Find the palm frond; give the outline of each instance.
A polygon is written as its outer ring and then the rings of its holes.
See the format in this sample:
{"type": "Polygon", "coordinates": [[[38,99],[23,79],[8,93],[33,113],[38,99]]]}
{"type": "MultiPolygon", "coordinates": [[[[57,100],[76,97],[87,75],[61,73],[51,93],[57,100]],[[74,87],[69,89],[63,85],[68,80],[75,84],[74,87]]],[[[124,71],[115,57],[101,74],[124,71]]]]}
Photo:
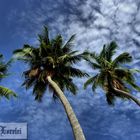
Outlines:
{"type": "Polygon", "coordinates": [[[61,50],[60,48],[62,47],[63,39],[62,41],[62,37],[63,36],[59,35],[57,36],[56,36],[54,40],[54,44],[53,44],[55,48],[61,50]]]}
{"type": "MultiPolygon", "coordinates": [[[[77,91],[77,87],[73,82],[71,78],[68,78],[63,76],[62,79],[59,80],[62,80],[63,83],[61,84],[64,85],[65,88],[69,91],[75,95],[77,91]]],[[[60,85],[60,87],[61,87],[61,86],[60,85]]],[[[62,88],[62,90],[63,90],[63,89],[62,88]]]]}
{"type": "Polygon", "coordinates": [[[78,89],[76,85],[71,81],[69,81],[68,84],[67,89],[72,93],[75,95],[76,94],[78,89]]]}
{"type": "Polygon", "coordinates": [[[108,92],[106,94],[106,100],[109,105],[114,105],[115,97],[112,93],[108,92]]]}
{"type": "Polygon", "coordinates": [[[7,65],[6,64],[2,64],[1,66],[0,64],[0,73],[5,74],[7,71],[7,65]]]}
{"type": "Polygon", "coordinates": [[[103,87],[104,87],[104,83],[106,82],[106,72],[103,72],[102,70],[102,72],[98,74],[94,81],[92,86],[92,90],[95,91],[95,90],[98,86],[103,87]]]}
{"type": "Polygon", "coordinates": [[[44,28],[43,33],[38,35],[40,43],[45,42],[45,44],[49,44],[50,42],[49,38],[49,34],[47,26],[44,26],[44,28]]]}
{"type": "Polygon", "coordinates": [[[98,74],[88,79],[84,84],[84,89],[86,89],[88,85],[92,84],[98,76],[98,74]]]}
{"type": "Polygon", "coordinates": [[[54,69],[55,65],[56,62],[52,56],[48,56],[42,59],[43,62],[47,62],[49,64],[53,66],[54,69]]]}
{"type": "Polygon", "coordinates": [[[67,63],[74,64],[80,61],[82,58],[81,54],[76,55],[72,55],[74,56],[67,54],[69,55],[65,55],[58,58],[60,61],[60,62],[67,63]]]}
{"type": "Polygon", "coordinates": [[[116,42],[112,41],[108,46],[107,44],[106,51],[106,57],[107,61],[109,61],[110,62],[112,58],[112,57],[115,53],[117,51],[115,51],[118,46],[117,46],[116,42]]]}
{"type": "Polygon", "coordinates": [[[70,37],[70,38],[63,47],[63,52],[67,53],[71,51],[73,44],[74,46],[73,42],[75,38],[76,35],[75,34],[70,37]]]}
{"type": "Polygon", "coordinates": [[[128,63],[132,61],[132,57],[129,53],[125,52],[121,54],[113,60],[112,65],[112,67],[116,67],[120,64],[128,63]]]}
{"type": "Polygon", "coordinates": [[[33,89],[33,93],[35,96],[35,100],[40,101],[41,101],[43,96],[45,92],[47,87],[46,83],[42,82],[36,82],[33,89]]]}
{"type": "Polygon", "coordinates": [[[83,59],[87,61],[90,61],[90,55],[93,53],[91,53],[87,50],[86,50],[82,53],[81,54],[83,59]]]}
{"type": "Polygon", "coordinates": [[[132,74],[130,71],[128,71],[126,77],[125,75],[124,81],[125,81],[135,89],[139,91],[140,91],[140,86],[136,85],[134,76],[132,74]]]}
{"type": "Polygon", "coordinates": [[[7,98],[8,99],[11,97],[9,96],[17,97],[16,93],[9,89],[5,87],[1,86],[0,87],[0,96],[3,96],[7,98]]]}
{"type": "Polygon", "coordinates": [[[140,87],[135,84],[135,79],[131,70],[123,69],[115,69],[115,71],[116,75],[122,79],[130,85],[135,89],[139,91],[140,91],[140,87]]]}
{"type": "Polygon", "coordinates": [[[75,68],[68,66],[64,68],[62,68],[64,69],[60,71],[67,76],[74,77],[81,77],[79,78],[83,77],[87,77],[90,76],[86,73],[76,68],[75,68]]]}
{"type": "Polygon", "coordinates": [[[27,78],[22,85],[23,86],[27,87],[26,88],[26,90],[27,90],[32,87],[35,83],[35,78],[27,78]]]}
{"type": "Polygon", "coordinates": [[[0,62],[3,58],[3,55],[1,53],[0,56],[0,62]]]}
{"type": "Polygon", "coordinates": [[[88,62],[91,67],[91,68],[96,69],[101,69],[101,66],[99,64],[89,61],[88,62]]]}
{"type": "Polygon", "coordinates": [[[138,69],[130,69],[129,68],[130,72],[134,73],[138,73],[136,72],[140,73],[140,70],[138,69]]]}
{"type": "Polygon", "coordinates": [[[125,81],[135,89],[138,91],[140,91],[140,86],[137,85],[133,82],[128,79],[125,81]]]}
{"type": "Polygon", "coordinates": [[[0,80],[7,77],[8,75],[0,73],[0,80]]]}
{"type": "Polygon", "coordinates": [[[32,51],[35,49],[33,47],[26,44],[23,46],[23,49],[18,49],[13,52],[14,58],[19,59],[20,60],[21,58],[21,60],[24,59],[28,58],[32,58],[32,54],[33,56],[32,51]]]}
{"type": "Polygon", "coordinates": [[[90,54],[91,59],[93,60],[100,65],[102,65],[102,63],[105,59],[103,56],[104,51],[102,49],[102,51],[99,56],[98,54],[94,52],[90,54]]]}
{"type": "Polygon", "coordinates": [[[99,59],[100,58],[106,59],[106,45],[104,45],[102,50],[99,55],[99,59]]]}

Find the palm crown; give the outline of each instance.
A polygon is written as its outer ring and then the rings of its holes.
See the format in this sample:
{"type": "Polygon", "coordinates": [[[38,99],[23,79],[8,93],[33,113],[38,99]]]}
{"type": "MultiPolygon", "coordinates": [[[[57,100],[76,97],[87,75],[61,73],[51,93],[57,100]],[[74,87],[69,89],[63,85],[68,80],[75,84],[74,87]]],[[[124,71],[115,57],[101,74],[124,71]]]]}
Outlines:
{"type": "MultiPolygon", "coordinates": [[[[0,56],[0,81],[7,76],[7,71],[9,64],[10,66],[11,60],[9,62],[5,63],[4,63],[3,59],[3,55],[1,53],[0,56]]],[[[3,96],[7,98],[8,100],[10,96],[15,96],[16,97],[17,96],[14,92],[7,88],[2,86],[0,86],[0,96],[3,96]]]]}
{"type": "Polygon", "coordinates": [[[35,99],[40,101],[42,97],[45,92],[47,87],[51,90],[53,91],[53,97],[56,99],[57,95],[51,86],[47,81],[47,76],[50,75],[52,79],[56,82],[62,91],[66,89],[70,91],[74,94],[76,94],[77,88],[75,84],[73,82],[72,77],[80,77],[87,76],[87,74],[78,69],[73,67],[73,64],[77,63],[82,58],[82,54],[77,54],[77,51],[72,51],[73,41],[76,35],[72,35],[68,41],[63,45],[63,41],[61,35],[56,36],[56,38],[51,40],[49,39],[48,30],[46,26],[44,29],[44,33],[41,35],[39,35],[39,47],[37,48],[33,47],[29,45],[23,45],[25,46],[21,49],[16,50],[15,49],[14,54],[17,58],[18,59],[23,61],[29,64],[30,68],[30,69],[24,72],[25,80],[23,84],[27,89],[33,86],[33,92],[35,95],[35,99]]]}
{"type": "Polygon", "coordinates": [[[116,91],[112,89],[114,88],[127,92],[131,91],[130,90],[130,86],[137,90],[140,90],[140,86],[139,88],[135,83],[134,74],[133,76],[133,71],[124,66],[123,64],[128,63],[132,61],[132,57],[129,53],[125,52],[121,54],[114,59],[112,59],[112,58],[115,53],[118,46],[117,45],[115,42],[111,42],[110,44],[106,45],[104,45],[102,51],[98,54],[94,53],[90,53],[90,58],[93,60],[88,60],[89,63],[92,68],[95,69],[99,70],[99,73],[87,80],[85,84],[84,85],[85,89],[89,84],[93,84],[92,85],[93,92],[97,87],[97,86],[101,86],[106,92],[106,98],[108,103],[110,104],[114,104],[114,101],[115,97],[128,98],[128,97],[121,94],[116,94],[116,91]]]}

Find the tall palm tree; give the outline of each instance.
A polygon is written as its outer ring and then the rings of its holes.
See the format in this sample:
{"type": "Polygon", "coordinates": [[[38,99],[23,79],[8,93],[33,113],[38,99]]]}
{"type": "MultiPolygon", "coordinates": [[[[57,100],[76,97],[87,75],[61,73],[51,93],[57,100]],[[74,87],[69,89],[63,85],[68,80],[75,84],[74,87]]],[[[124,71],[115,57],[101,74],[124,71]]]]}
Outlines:
{"type": "Polygon", "coordinates": [[[56,38],[51,40],[49,39],[48,30],[45,26],[44,31],[40,36],[39,34],[39,47],[33,47],[29,45],[25,45],[22,49],[15,50],[14,52],[14,56],[19,60],[21,60],[29,64],[29,70],[28,70],[23,73],[25,77],[25,82],[24,80],[23,86],[25,86],[27,90],[28,89],[33,86],[33,93],[35,96],[35,100],[41,101],[42,98],[47,88],[48,88],[52,91],[53,95],[53,96],[56,100],[57,98],[61,101],[63,105],[71,125],[73,130],[74,136],[76,140],[85,140],[85,136],[84,135],[81,127],[75,115],[71,106],[63,92],[66,89],[70,91],[71,93],[76,94],[77,88],[77,87],[73,82],[72,78],[75,77],[79,77],[88,76],[87,74],[76,68],[72,66],[81,60],[83,54],[77,54],[77,51],[72,51],[73,42],[75,35],[71,36],[71,37],[63,46],[63,41],[61,35],[56,36],[56,38]]]}
{"type": "Polygon", "coordinates": [[[86,56],[85,57],[89,64],[90,64],[91,68],[98,70],[98,73],[92,77],[88,79],[84,85],[84,89],[85,88],[89,85],[92,84],[92,90],[94,91],[98,86],[102,87],[105,91],[106,95],[106,99],[108,103],[108,104],[113,105],[114,103],[115,98],[118,97],[125,99],[130,99],[140,106],[140,101],[130,93],[132,89],[132,88],[136,90],[140,91],[140,87],[136,85],[134,77],[134,72],[138,70],[130,69],[125,65],[124,64],[132,62],[132,56],[128,53],[126,52],[122,53],[114,59],[112,58],[115,53],[118,46],[117,45],[113,40],[110,44],[106,45],[104,45],[102,51],[98,54],[94,53],[96,52],[91,53],[85,52],[86,56]]]}
{"type": "MultiPolygon", "coordinates": [[[[0,54],[0,81],[7,76],[7,71],[8,67],[11,62],[12,61],[10,61],[6,63],[5,64],[3,60],[3,56],[4,55],[0,54]]],[[[7,99],[11,98],[9,97],[12,96],[16,97],[17,95],[11,90],[5,87],[1,86],[0,87],[0,96],[2,97],[6,97],[7,99]]]]}

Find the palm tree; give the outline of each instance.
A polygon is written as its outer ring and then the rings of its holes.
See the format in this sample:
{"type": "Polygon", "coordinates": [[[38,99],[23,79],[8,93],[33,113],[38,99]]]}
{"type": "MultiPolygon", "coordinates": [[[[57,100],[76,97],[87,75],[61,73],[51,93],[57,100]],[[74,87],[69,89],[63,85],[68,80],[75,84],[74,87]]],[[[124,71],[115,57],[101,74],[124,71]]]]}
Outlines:
{"type": "Polygon", "coordinates": [[[110,44],[106,45],[104,45],[102,51],[98,54],[94,53],[96,52],[91,53],[85,52],[85,59],[88,60],[89,65],[90,63],[91,68],[98,70],[98,73],[92,77],[88,79],[84,85],[84,89],[85,88],[89,85],[92,84],[92,90],[95,91],[95,90],[98,86],[102,87],[105,91],[106,95],[106,99],[108,103],[108,104],[113,105],[114,103],[115,98],[118,97],[125,99],[130,99],[140,106],[140,101],[130,93],[132,89],[132,88],[136,90],[140,91],[140,87],[135,84],[134,73],[135,71],[139,71],[138,70],[130,69],[125,65],[124,64],[132,62],[132,57],[129,53],[125,52],[121,54],[114,59],[112,58],[115,53],[118,46],[117,45],[113,40],[110,44]]]}
{"type": "Polygon", "coordinates": [[[72,77],[79,77],[88,76],[87,74],[76,68],[72,66],[80,61],[82,57],[82,54],[77,54],[77,51],[72,51],[73,42],[75,35],[71,36],[71,37],[63,46],[63,41],[61,35],[56,36],[56,38],[51,40],[49,39],[48,30],[45,26],[44,31],[40,36],[39,34],[39,47],[33,47],[29,45],[24,45],[23,49],[18,49],[14,51],[14,56],[19,60],[21,60],[28,64],[29,64],[29,70],[28,70],[23,73],[25,77],[25,82],[24,80],[23,86],[25,86],[27,90],[28,89],[33,86],[33,93],[35,96],[35,100],[41,101],[42,98],[47,88],[48,88],[52,91],[54,100],[55,99],[59,99],[62,103],[63,105],[71,125],[73,130],[74,136],[76,140],[85,140],[85,136],[84,135],[81,127],[77,119],[69,102],[63,92],[66,88],[68,90],[75,95],[77,90],[77,86],[73,83],[72,77]]]}
{"type": "MultiPolygon", "coordinates": [[[[0,54],[0,81],[7,76],[7,71],[8,67],[11,62],[12,61],[10,61],[6,63],[3,62],[3,56],[4,55],[0,54]]],[[[1,86],[0,87],[0,96],[3,97],[3,96],[7,98],[7,99],[11,98],[9,97],[12,96],[16,97],[17,95],[11,90],[5,87],[1,86]]]]}

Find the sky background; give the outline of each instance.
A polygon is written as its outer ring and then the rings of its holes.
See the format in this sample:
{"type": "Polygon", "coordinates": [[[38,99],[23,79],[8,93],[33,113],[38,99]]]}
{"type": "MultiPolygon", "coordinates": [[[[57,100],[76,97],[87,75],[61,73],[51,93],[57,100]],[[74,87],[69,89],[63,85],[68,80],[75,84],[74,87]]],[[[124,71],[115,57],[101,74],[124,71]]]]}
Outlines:
{"type": "MultiPolygon", "coordinates": [[[[0,52],[4,54],[6,62],[12,56],[12,52],[14,49],[21,48],[25,43],[36,46],[38,45],[37,34],[41,32],[44,25],[48,26],[50,32],[50,36],[53,37],[59,33],[63,35],[65,42],[71,35],[76,33],[76,37],[74,49],[82,51],[86,49],[98,52],[102,49],[103,44],[108,43],[114,39],[119,44],[119,48],[116,54],[119,54],[124,51],[130,52],[133,56],[134,62],[130,64],[130,67],[139,68],[140,64],[140,17],[140,0],[64,0],[0,0],[0,52]]],[[[12,66],[9,71],[12,75],[8,78],[4,79],[1,84],[10,88],[19,94],[19,98],[8,101],[4,99],[0,99],[0,122],[28,122],[28,140],[73,140],[72,130],[69,123],[63,108],[59,101],[54,102],[50,93],[47,93],[41,103],[35,102],[31,90],[26,91],[21,85],[23,80],[22,72],[28,68],[25,64],[17,62],[12,64],[12,66]]],[[[113,107],[108,106],[105,99],[104,93],[100,88],[94,95],[90,87],[86,90],[83,90],[83,84],[85,79],[78,79],[74,81],[79,86],[79,93],[77,96],[73,96],[66,91],[66,94],[77,116],[85,134],[87,140],[136,140],[140,139],[140,108],[132,102],[128,101],[117,100],[115,106],[113,107]]],[[[93,73],[89,67],[83,62],[77,65],[80,68],[88,72],[92,75],[93,73]]],[[[134,95],[140,98],[140,93],[133,92],[134,95]]]]}

